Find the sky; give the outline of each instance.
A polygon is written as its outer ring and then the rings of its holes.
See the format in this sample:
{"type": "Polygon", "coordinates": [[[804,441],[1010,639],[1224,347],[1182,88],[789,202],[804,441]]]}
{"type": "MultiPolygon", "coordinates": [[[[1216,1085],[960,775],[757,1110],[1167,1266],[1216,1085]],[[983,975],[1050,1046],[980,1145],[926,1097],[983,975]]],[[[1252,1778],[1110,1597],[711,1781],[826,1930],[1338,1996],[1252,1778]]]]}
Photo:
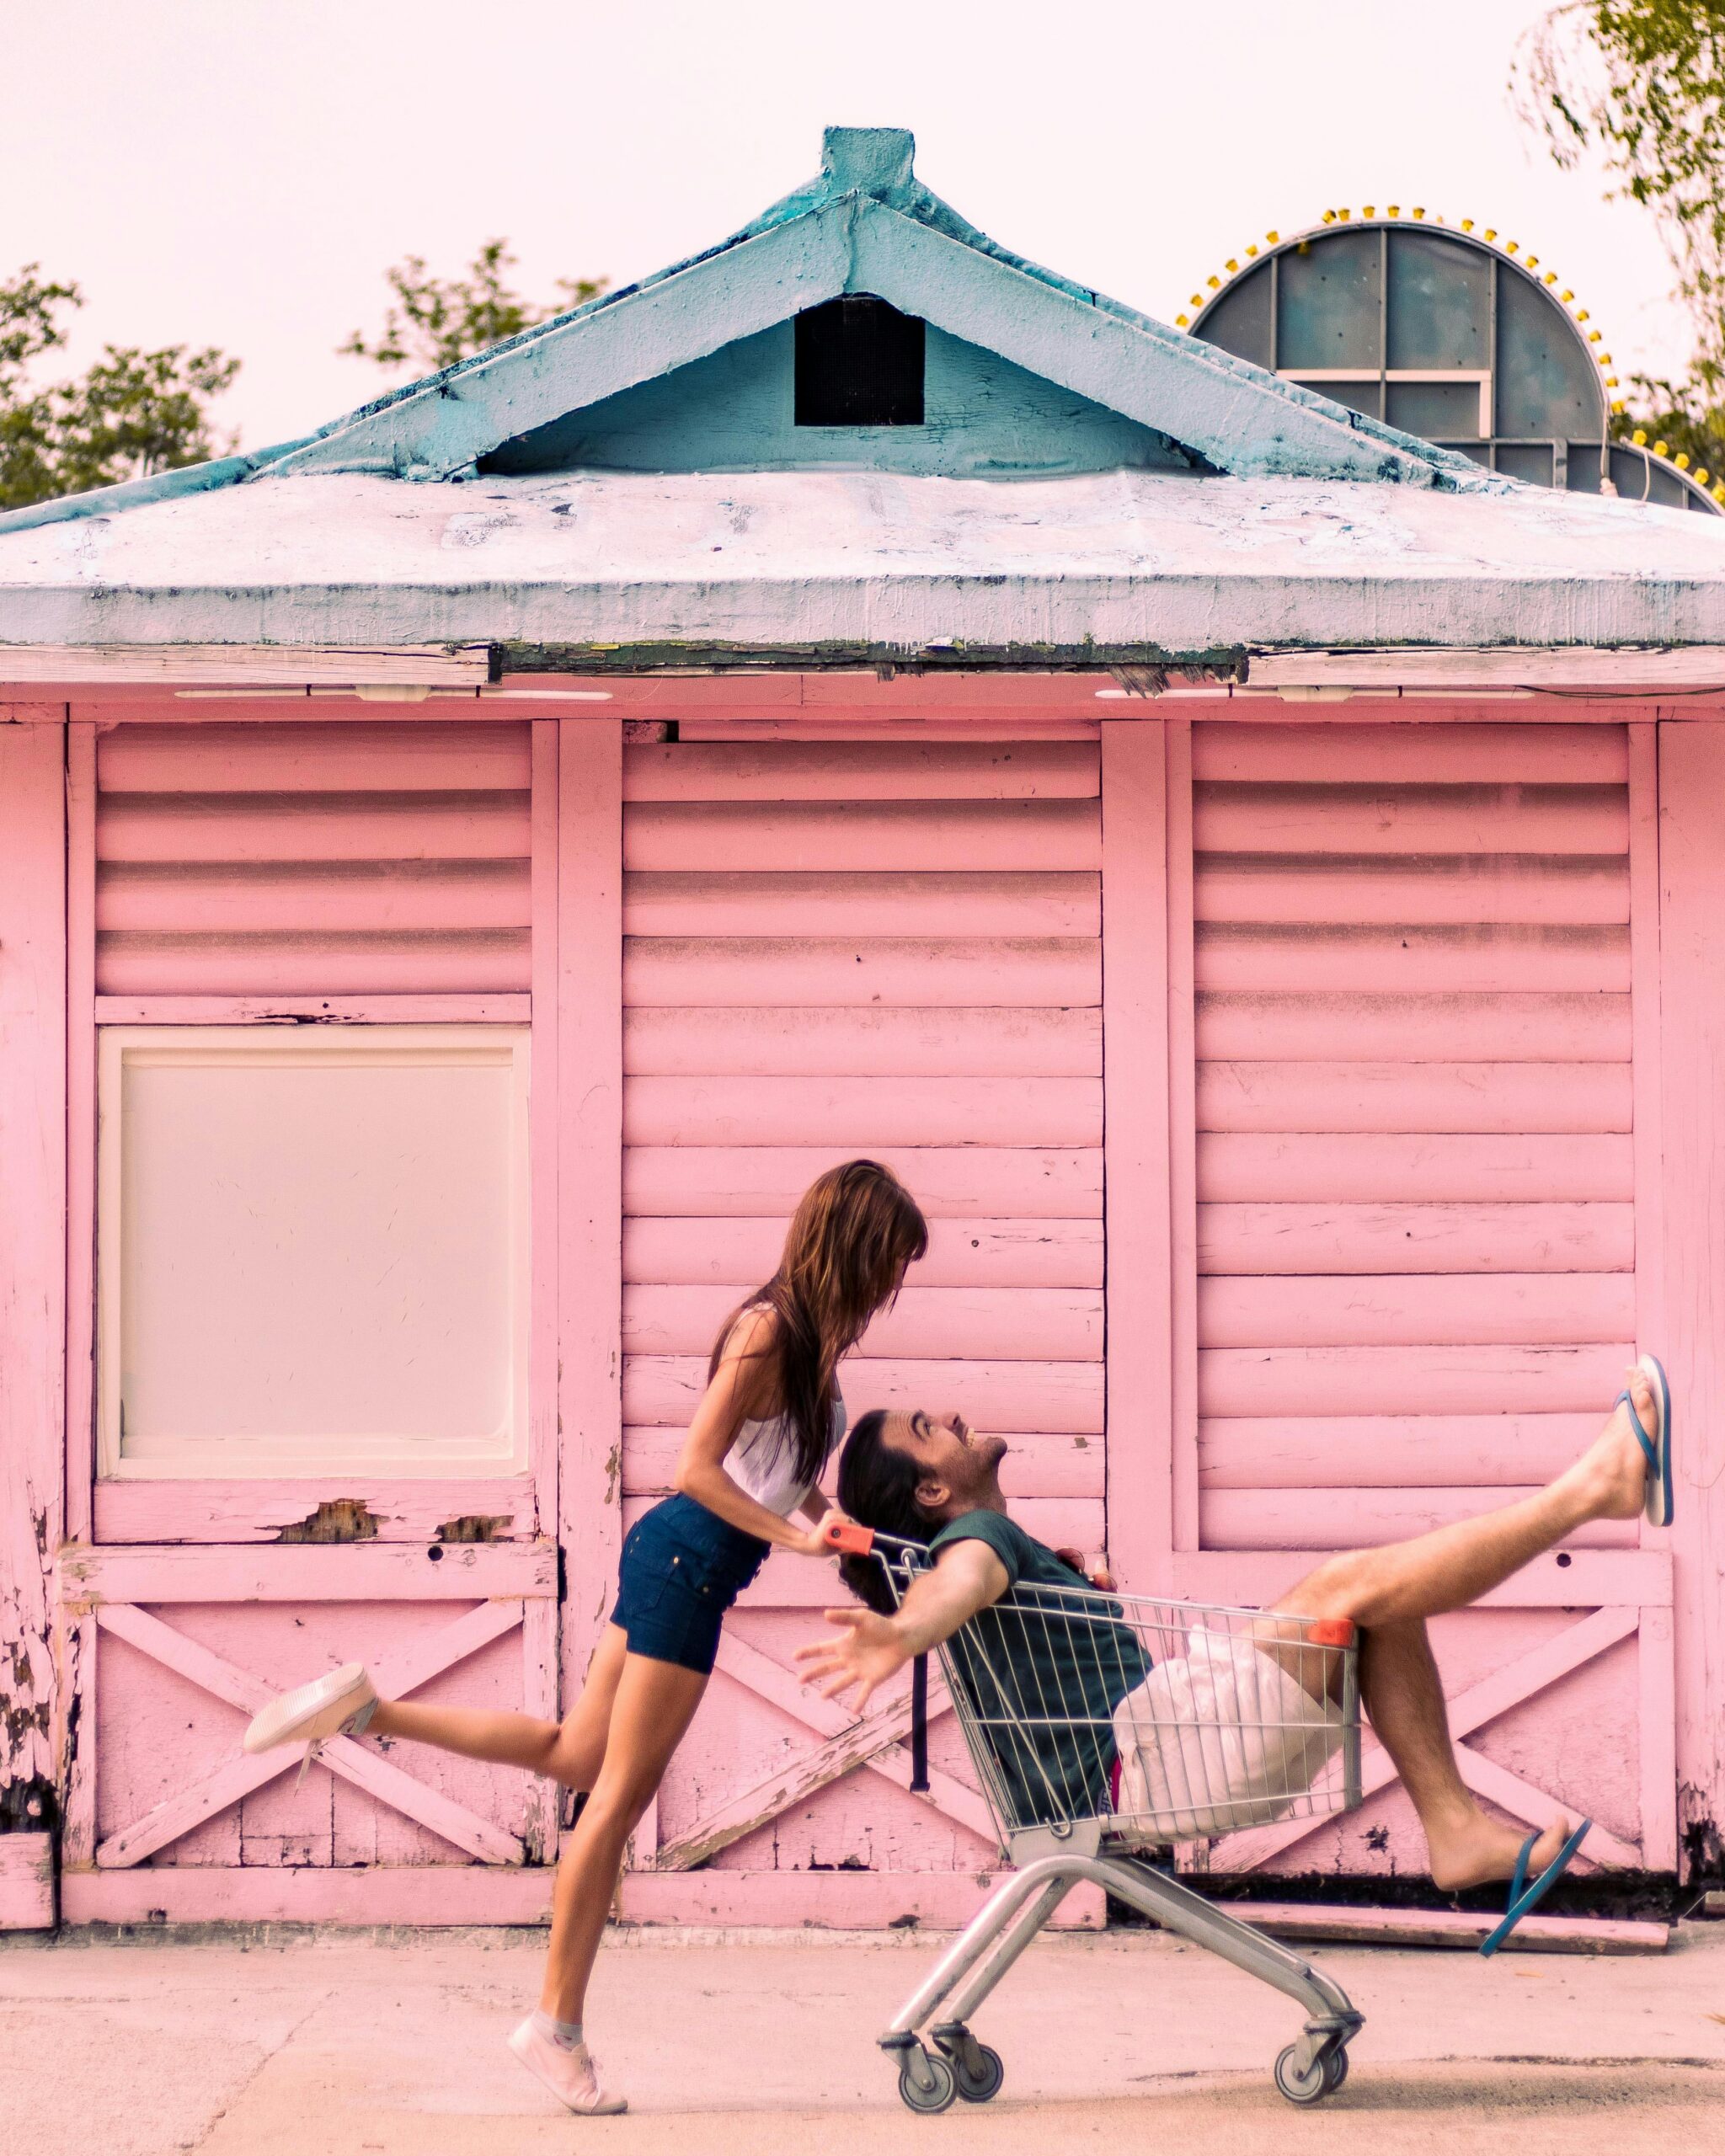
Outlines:
{"type": "Polygon", "coordinates": [[[371,397],[392,377],[334,350],[352,330],[382,326],[385,268],[412,251],[451,274],[490,236],[513,242],[528,294],[549,301],[558,275],[606,275],[624,283],[720,238],[816,169],[824,124],[909,125],[917,135],[919,177],[1010,248],[1171,322],[1208,273],[1272,227],[1288,235],[1336,206],[1394,202],[1494,225],[1556,269],[1604,330],[1621,373],[1680,367],[1688,344],[1658,235],[1643,211],[1606,200],[1600,172],[1561,173],[1514,114],[1505,88],[1516,36],[1543,12],[1532,0],[1328,0],[1315,9],[1279,0],[925,0],[876,16],[798,0],[639,0],[602,9],[532,0],[419,0],[413,8],[331,0],[0,0],[0,59],[9,81],[0,143],[0,279],[29,260],[86,293],[66,371],[87,364],[104,343],[217,344],[245,363],[220,415],[248,448],[293,437],[371,397]]]}

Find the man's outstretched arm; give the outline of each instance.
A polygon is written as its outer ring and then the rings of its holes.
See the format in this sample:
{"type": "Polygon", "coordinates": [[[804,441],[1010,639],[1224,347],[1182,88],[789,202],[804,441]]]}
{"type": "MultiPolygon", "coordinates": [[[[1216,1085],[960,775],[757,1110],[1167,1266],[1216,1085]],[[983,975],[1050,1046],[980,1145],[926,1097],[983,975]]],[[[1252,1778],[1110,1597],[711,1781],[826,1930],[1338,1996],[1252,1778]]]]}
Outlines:
{"type": "Polygon", "coordinates": [[[909,1661],[947,1640],[979,1611],[998,1600],[1012,1583],[1006,1566],[987,1543],[969,1539],[953,1543],[941,1553],[932,1569],[913,1580],[899,1609],[889,1618],[858,1608],[832,1609],[823,1613],[836,1634],[797,1649],[795,1659],[804,1665],[803,1683],[819,1686],[822,1698],[838,1699],[857,1687],[852,1710],[860,1716],[872,1694],[909,1661]]]}

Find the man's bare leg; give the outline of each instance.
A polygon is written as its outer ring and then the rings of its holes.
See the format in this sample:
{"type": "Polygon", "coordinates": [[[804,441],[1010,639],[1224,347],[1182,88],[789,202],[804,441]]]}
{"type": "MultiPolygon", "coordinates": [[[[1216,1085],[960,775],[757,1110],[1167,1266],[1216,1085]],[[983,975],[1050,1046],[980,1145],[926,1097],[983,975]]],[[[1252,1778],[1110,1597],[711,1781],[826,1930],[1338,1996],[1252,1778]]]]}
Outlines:
{"type": "MultiPolygon", "coordinates": [[[[1311,1618],[1348,1618],[1361,1628],[1360,1681],[1365,1708],[1414,1802],[1427,1834],[1434,1882],[1450,1890],[1510,1876],[1525,1836],[1483,1812],[1461,1779],[1450,1741],[1441,1687],[1426,1633],[1425,1619],[1467,1606],[1589,1520],[1639,1516],[1645,1497],[1645,1460],[1625,1408],[1617,1406],[1589,1452],[1544,1491],[1508,1508],[1396,1545],[1341,1554],[1323,1562],[1276,1605],[1278,1612],[1311,1618]]],[[[1535,1870],[1551,1860],[1568,1833],[1569,1822],[1560,1818],[1539,1838],[1530,1861],[1535,1870]]],[[[1647,1377],[1637,1369],[1627,1384],[1645,1427],[1653,1427],[1653,1396],[1647,1377]]],[[[1310,1649],[1270,1648],[1301,1682],[1309,1682],[1310,1649]]]]}

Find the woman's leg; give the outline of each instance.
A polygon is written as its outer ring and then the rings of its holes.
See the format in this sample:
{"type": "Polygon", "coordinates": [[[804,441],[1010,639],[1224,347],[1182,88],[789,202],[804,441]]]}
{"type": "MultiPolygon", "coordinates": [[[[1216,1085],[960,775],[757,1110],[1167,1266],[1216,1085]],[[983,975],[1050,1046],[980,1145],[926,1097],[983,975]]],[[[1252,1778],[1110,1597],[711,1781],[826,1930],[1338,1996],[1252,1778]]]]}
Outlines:
{"type": "Polygon", "coordinates": [[[575,1790],[591,1790],[605,1754],[606,1733],[627,1648],[622,1629],[610,1624],[603,1633],[580,1695],[561,1724],[518,1712],[442,1706],[409,1701],[379,1701],[370,1720],[369,1733],[429,1744],[470,1758],[526,1769],[575,1790]]]}
{"type": "Polygon", "coordinates": [[[616,1685],[603,1759],[586,1803],[564,1846],[555,1888],[547,1966],[541,2006],[546,2015],[564,2024],[581,2023],[587,1986],[616,1889],[627,1843],[696,1711],[708,1680],[705,1674],[671,1663],[628,1653],[616,1685]]]}

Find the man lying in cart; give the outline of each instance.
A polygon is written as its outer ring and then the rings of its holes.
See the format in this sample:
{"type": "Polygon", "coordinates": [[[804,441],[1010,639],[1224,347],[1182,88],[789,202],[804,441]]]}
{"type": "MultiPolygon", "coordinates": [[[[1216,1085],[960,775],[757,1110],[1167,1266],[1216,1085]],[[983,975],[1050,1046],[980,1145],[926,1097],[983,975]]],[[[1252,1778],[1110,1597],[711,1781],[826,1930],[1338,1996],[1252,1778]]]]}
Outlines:
{"type": "Polygon", "coordinates": [[[916,1656],[942,1647],[988,1790],[1008,1831],[1102,1817],[1122,1833],[1140,1822],[1145,1841],[1172,1842],[1266,1824],[1306,1801],[1338,1748],[1353,1712],[1352,1683],[1418,1812],[1434,1884],[1447,1891],[1509,1880],[1507,1915],[1482,1950],[1491,1953],[1565,1871],[1589,1828],[1562,1818],[1524,1838],[1481,1808],[1457,1769],[1427,1626],[1429,1618],[1468,1606],[1590,1521],[1645,1516],[1658,1526],[1672,1517],[1671,1403],[1662,1366],[1643,1355],[1596,1440],[1570,1468],[1535,1496],[1402,1542],[1329,1556],[1267,1612],[1208,1611],[1117,1593],[1104,1575],[1086,1579],[1075,1555],[1046,1548],[1011,1518],[998,1478],[1006,1441],[973,1431],[959,1413],[871,1412],[860,1418],[846,1444],[838,1476],[841,1508],[884,1545],[844,1558],[846,1581],[868,1608],[828,1610],[834,1633],[798,1651],[806,1681],[862,1710],[873,1693],[916,1656]],[[895,1565],[889,1541],[919,1545],[895,1565]]]}

